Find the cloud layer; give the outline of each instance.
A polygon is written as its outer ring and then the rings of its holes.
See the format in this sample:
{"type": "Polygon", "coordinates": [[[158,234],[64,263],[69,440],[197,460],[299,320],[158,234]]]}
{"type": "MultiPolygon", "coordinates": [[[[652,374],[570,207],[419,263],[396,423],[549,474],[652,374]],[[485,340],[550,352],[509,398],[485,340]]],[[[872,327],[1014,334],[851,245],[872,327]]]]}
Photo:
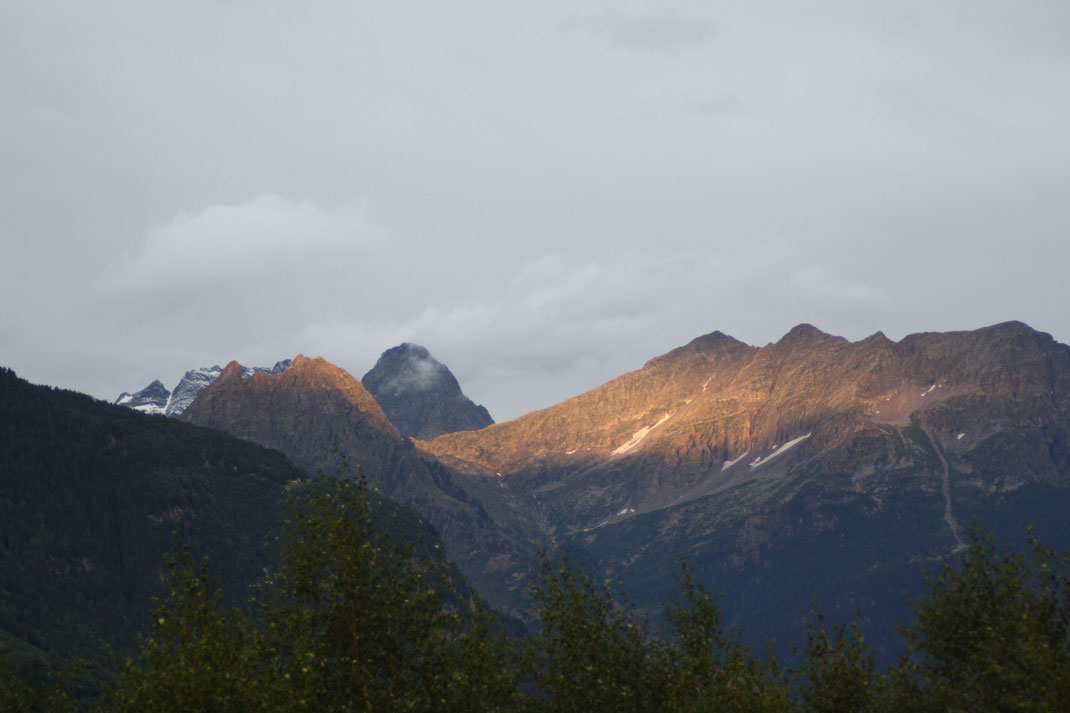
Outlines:
{"type": "Polygon", "coordinates": [[[1069,6],[1064,2],[934,4],[914,1],[704,4],[637,0],[616,4],[462,2],[415,11],[400,4],[305,5],[191,2],[180,7],[103,3],[5,3],[0,10],[0,360],[26,377],[110,398],[159,378],[172,383],[187,368],[230,360],[266,365],[299,352],[324,355],[360,376],[383,350],[405,340],[425,344],[498,419],[568,397],[715,328],[762,345],[803,320],[847,337],[967,328],[1018,318],[1070,342],[1066,315],[1070,168],[1069,6]]]}

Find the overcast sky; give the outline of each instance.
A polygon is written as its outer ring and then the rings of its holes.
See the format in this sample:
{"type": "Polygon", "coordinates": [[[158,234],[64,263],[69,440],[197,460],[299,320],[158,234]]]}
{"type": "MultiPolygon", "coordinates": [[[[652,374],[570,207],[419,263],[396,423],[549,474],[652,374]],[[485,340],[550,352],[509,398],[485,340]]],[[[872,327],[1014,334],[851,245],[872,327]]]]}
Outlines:
{"type": "Polygon", "coordinates": [[[403,341],[421,343],[453,370],[467,393],[502,420],[582,392],[704,333],[719,330],[761,346],[803,321],[855,340],[881,329],[894,340],[914,331],[968,329],[1015,318],[1070,342],[1070,4],[1065,0],[829,2],[324,2],[6,2],[0,10],[0,362],[31,381],[73,388],[111,400],[158,377],[171,389],[186,369],[230,361],[262,366],[299,353],[324,356],[360,378],[384,350],[403,341]]]}

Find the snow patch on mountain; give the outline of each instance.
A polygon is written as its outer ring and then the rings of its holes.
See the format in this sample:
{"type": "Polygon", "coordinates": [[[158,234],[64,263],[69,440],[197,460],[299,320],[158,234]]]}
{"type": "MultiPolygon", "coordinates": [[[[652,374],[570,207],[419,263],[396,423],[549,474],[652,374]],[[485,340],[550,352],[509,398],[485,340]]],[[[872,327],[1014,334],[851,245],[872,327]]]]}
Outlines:
{"type": "Polygon", "coordinates": [[[734,459],[724,461],[722,467],[722,472],[730,468],[735,465],[739,462],[750,453],[748,449],[734,459]]]}
{"type": "Polygon", "coordinates": [[[150,385],[135,393],[123,392],[114,403],[148,414],[156,415],[164,413],[168,397],[170,392],[166,388],[159,380],[154,380],[150,385]]]}
{"type": "Polygon", "coordinates": [[[612,451],[611,455],[622,455],[635,449],[646,437],[651,431],[661,425],[670,418],[671,413],[666,413],[660,420],[651,426],[645,426],[636,431],[628,441],[612,451]]]}
{"type": "Polygon", "coordinates": [[[789,441],[779,447],[767,456],[760,456],[749,464],[749,468],[753,469],[758,467],[781,455],[799,443],[811,436],[811,432],[789,441]]]}

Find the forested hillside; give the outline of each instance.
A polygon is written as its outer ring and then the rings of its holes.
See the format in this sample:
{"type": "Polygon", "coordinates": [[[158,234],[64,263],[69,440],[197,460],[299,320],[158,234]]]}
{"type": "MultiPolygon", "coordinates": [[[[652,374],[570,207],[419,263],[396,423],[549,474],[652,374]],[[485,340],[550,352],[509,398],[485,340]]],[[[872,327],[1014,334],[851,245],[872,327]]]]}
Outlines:
{"type": "Polygon", "coordinates": [[[103,643],[123,649],[133,644],[136,632],[145,627],[152,599],[166,593],[164,554],[173,548],[176,532],[192,552],[213,557],[224,592],[240,593],[273,559],[267,537],[283,516],[283,487],[303,475],[281,454],[222,434],[161,417],[150,417],[75,393],[31,385],[4,368],[0,374],[0,644],[6,653],[32,654],[32,646],[56,659],[101,654],[103,643]]]}

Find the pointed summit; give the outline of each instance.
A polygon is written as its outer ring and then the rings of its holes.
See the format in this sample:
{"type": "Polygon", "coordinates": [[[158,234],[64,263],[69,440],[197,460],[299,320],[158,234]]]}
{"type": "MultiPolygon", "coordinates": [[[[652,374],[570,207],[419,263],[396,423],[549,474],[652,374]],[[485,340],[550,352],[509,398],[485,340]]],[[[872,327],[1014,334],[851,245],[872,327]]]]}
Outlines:
{"type": "Polygon", "coordinates": [[[376,400],[402,435],[422,440],[429,440],[439,435],[458,431],[475,430],[491,425],[493,421],[486,409],[474,403],[464,395],[456,379],[447,367],[435,359],[425,347],[409,343],[403,343],[384,352],[375,365],[362,379],[363,384],[376,400]]]}
{"type": "Polygon", "coordinates": [[[114,403],[148,414],[164,414],[170,397],[170,393],[160,380],[154,380],[151,384],[139,391],[134,393],[123,392],[114,403]]]}
{"type": "Polygon", "coordinates": [[[808,323],[802,323],[794,327],[775,344],[776,348],[793,350],[799,348],[805,348],[821,344],[848,343],[846,339],[842,337],[828,334],[808,323]]]}
{"type": "Polygon", "coordinates": [[[231,360],[226,366],[217,378],[224,380],[232,380],[236,379],[240,380],[242,376],[242,366],[235,360],[231,360]]]}
{"type": "Polygon", "coordinates": [[[754,350],[750,346],[729,335],[719,331],[715,331],[696,338],[684,346],[678,347],[667,353],[651,359],[644,366],[649,367],[664,362],[696,355],[705,355],[715,357],[724,357],[754,350]]]}
{"type": "Polygon", "coordinates": [[[322,465],[328,469],[336,465],[325,460],[330,453],[330,445],[345,446],[353,461],[379,473],[388,473],[392,450],[401,442],[400,436],[376,402],[354,376],[319,357],[312,359],[298,355],[286,370],[276,374],[258,373],[255,378],[241,379],[242,369],[236,362],[231,362],[217,379],[201,392],[181,416],[181,420],[224,431],[285,452],[299,465],[313,472],[322,465]]]}

